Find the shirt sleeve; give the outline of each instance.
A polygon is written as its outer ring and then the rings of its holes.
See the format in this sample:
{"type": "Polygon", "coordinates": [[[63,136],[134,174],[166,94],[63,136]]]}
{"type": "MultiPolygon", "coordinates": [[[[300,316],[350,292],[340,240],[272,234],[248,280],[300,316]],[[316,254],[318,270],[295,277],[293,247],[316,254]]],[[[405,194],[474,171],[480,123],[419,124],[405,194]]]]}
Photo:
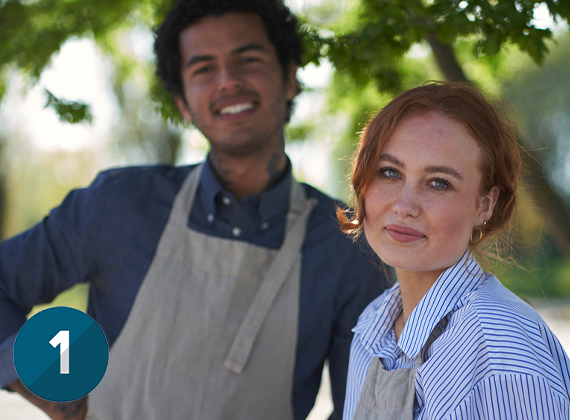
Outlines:
{"type": "Polygon", "coordinates": [[[34,305],[50,302],[61,292],[82,281],[88,281],[95,270],[91,250],[97,248],[92,234],[98,230],[93,215],[98,212],[89,189],[72,191],[60,206],[54,210],[38,224],[21,234],[0,243],[0,387],[4,388],[18,378],[13,364],[13,345],[17,333],[26,320],[26,316],[34,305]]]}
{"type": "Polygon", "coordinates": [[[568,398],[552,390],[545,378],[535,376],[506,374],[508,375],[493,375],[480,382],[456,408],[444,419],[451,420],[482,420],[493,419],[540,420],[545,419],[557,420],[570,419],[570,406],[568,398]]]}

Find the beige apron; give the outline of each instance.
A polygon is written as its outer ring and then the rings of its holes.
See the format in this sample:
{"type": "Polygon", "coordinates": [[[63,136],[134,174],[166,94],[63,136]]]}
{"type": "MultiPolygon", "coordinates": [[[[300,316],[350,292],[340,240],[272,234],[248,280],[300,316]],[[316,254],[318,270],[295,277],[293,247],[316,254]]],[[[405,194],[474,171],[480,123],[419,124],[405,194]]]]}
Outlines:
{"type": "Polygon", "coordinates": [[[87,419],[108,420],[153,420],[292,419],[292,392],[297,338],[301,256],[307,221],[317,201],[306,199],[302,188],[296,181],[292,181],[286,231],[281,249],[273,250],[243,242],[210,236],[188,229],[187,222],[197,191],[201,170],[200,166],[189,174],[175,199],[168,222],[163,232],[154,258],[138,293],[124,328],[111,350],[108,368],[103,380],[89,395],[87,419]]]}
{"type": "Polygon", "coordinates": [[[384,368],[380,358],[376,357],[372,360],[359,397],[353,420],[413,420],[415,394],[415,378],[417,370],[424,360],[425,354],[430,346],[442,333],[447,323],[447,318],[443,318],[435,327],[422,349],[415,365],[412,369],[401,368],[388,371],[384,368]]]}

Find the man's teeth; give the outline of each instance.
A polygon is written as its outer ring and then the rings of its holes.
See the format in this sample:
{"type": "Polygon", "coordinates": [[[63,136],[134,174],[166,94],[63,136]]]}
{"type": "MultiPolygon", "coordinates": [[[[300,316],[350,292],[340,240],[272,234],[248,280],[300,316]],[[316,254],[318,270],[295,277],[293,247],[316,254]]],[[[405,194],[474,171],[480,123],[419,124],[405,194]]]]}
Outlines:
{"type": "Polygon", "coordinates": [[[227,114],[237,114],[242,112],[253,108],[253,103],[243,103],[225,107],[224,108],[220,110],[220,114],[224,115],[227,114]]]}

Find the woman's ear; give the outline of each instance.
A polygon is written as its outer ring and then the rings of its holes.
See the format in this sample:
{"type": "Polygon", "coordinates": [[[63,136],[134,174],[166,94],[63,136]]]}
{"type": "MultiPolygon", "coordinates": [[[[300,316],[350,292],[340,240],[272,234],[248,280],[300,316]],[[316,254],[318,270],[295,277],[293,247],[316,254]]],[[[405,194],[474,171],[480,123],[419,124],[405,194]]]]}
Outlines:
{"type": "Polygon", "coordinates": [[[475,227],[480,226],[491,218],[500,193],[499,187],[495,185],[490,190],[488,193],[480,197],[479,202],[478,213],[475,227]]]}

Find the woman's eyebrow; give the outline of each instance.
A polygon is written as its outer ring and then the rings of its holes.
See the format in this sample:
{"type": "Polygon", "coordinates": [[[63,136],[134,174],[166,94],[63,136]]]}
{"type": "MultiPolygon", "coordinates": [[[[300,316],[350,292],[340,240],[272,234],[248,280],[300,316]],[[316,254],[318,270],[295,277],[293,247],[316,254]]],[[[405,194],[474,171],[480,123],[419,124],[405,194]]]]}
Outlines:
{"type": "Polygon", "coordinates": [[[400,162],[396,157],[390,154],[386,153],[382,153],[379,157],[379,161],[386,161],[394,164],[398,166],[403,167],[405,166],[404,163],[400,162]]]}
{"type": "Polygon", "coordinates": [[[463,181],[464,178],[458,171],[451,167],[445,166],[428,166],[425,170],[430,173],[444,173],[454,177],[461,181],[463,181]]]}
{"type": "MultiPolygon", "coordinates": [[[[425,171],[429,173],[444,173],[454,177],[463,182],[464,178],[456,169],[451,167],[443,165],[431,165],[426,167],[425,171]]],[[[386,153],[382,153],[379,158],[379,161],[386,161],[403,168],[405,167],[404,163],[399,160],[394,156],[390,154],[386,153]]]]}

